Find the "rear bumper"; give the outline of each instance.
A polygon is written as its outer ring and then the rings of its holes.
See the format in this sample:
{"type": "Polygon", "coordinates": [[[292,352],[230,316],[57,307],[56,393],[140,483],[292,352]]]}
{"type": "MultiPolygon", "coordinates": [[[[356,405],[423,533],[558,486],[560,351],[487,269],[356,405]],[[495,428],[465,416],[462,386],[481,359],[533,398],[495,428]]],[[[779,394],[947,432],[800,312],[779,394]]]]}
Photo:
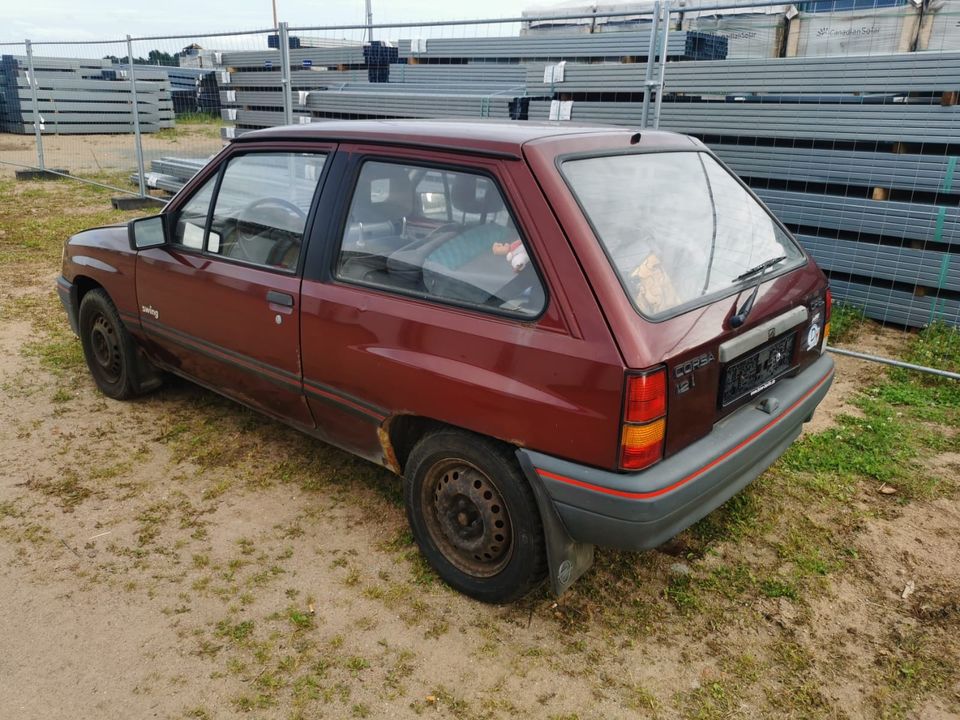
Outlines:
{"type": "Polygon", "coordinates": [[[834,376],[833,360],[825,354],[798,376],[779,381],[770,390],[716,424],[709,435],[644,472],[623,474],[596,469],[527,450],[518,450],[520,461],[531,480],[544,489],[571,539],[581,543],[635,550],[655,548],[711,512],[767,469],[796,438],[828,390],[834,376]],[[765,398],[777,401],[776,409],[769,413],[757,407],[765,398]]]}

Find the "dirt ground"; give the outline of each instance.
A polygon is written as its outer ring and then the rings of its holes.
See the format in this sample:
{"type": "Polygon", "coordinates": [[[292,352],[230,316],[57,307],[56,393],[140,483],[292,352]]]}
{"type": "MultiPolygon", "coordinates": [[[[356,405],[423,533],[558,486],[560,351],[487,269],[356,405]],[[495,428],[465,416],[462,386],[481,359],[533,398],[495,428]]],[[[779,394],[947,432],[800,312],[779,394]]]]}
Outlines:
{"type": "MultiPolygon", "coordinates": [[[[721,510],[659,550],[645,553],[598,551],[596,567],[559,600],[541,590],[511,607],[487,607],[448,590],[425,566],[411,542],[395,477],[182,381],[171,380],[157,393],[126,404],[105,399],[94,389],[53,293],[58,250],[18,250],[0,293],[0,718],[449,718],[960,718],[960,543],[960,507],[952,490],[910,499],[881,492],[875,478],[791,470],[793,461],[777,466],[721,510]]],[[[838,418],[863,413],[852,400],[882,373],[876,366],[838,357],[838,380],[814,421],[809,440],[839,431],[838,418]]],[[[19,231],[3,207],[67,190],[33,187],[18,194],[8,186],[0,196],[0,253],[19,231]]],[[[960,470],[955,444],[922,458],[930,477],[947,484],[960,470]]],[[[858,347],[902,347],[904,333],[874,328],[858,339],[858,347]]],[[[84,196],[77,208],[104,201],[84,196]]]]}
{"type": "MultiPolygon", "coordinates": [[[[45,167],[65,170],[78,177],[95,179],[104,174],[136,173],[137,165],[134,135],[43,135],[45,167]]],[[[149,172],[151,160],[170,155],[193,158],[205,158],[219,151],[223,144],[219,137],[219,128],[215,125],[185,124],[156,133],[146,133],[141,136],[145,166],[149,172]]],[[[19,166],[37,166],[38,159],[34,135],[0,133],[0,177],[12,177],[19,166]]]]}

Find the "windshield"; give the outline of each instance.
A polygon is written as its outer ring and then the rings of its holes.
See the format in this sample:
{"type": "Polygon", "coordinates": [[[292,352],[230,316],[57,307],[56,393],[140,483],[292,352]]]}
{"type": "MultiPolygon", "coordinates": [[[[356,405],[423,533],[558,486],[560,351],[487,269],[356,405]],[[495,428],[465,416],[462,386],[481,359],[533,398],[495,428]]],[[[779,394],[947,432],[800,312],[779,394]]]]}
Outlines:
{"type": "Polygon", "coordinates": [[[640,312],[649,317],[659,316],[757,277],[737,279],[747,271],[773,258],[786,257],[767,271],[772,274],[804,257],[798,247],[744,187],[706,152],[667,152],[641,154],[628,154],[568,160],[563,163],[562,172],[601,241],[632,301],[640,312]]]}

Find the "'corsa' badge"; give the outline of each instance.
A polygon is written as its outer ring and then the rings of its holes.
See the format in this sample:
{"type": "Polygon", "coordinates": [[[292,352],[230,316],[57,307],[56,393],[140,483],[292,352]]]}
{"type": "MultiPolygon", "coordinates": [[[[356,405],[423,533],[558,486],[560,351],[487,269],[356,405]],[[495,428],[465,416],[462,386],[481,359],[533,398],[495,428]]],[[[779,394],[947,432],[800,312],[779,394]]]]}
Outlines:
{"type": "Polygon", "coordinates": [[[674,369],[674,376],[677,381],[675,387],[677,394],[682,394],[688,391],[696,385],[695,380],[694,371],[710,364],[715,360],[713,353],[709,352],[676,365],[674,369]]]}

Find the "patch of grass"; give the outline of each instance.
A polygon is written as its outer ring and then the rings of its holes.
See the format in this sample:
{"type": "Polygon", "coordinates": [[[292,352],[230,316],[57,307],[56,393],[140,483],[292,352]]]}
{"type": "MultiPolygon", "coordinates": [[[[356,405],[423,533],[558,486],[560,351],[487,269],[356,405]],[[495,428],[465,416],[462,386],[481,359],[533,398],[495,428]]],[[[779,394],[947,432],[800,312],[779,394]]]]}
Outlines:
{"type": "Polygon", "coordinates": [[[864,310],[855,306],[841,303],[837,303],[832,306],[830,321],[830,337],[828,342],[832,344],[841,344],[855,339],[863,325],[865,318],[864,310]]]}
{"type": "Polygon", "coordinates": [[[238,623],[234,623],[229,619],[225,619],[218,622],[216,628],[216,635],[240,643],[245,641],[252,635],[254,628],[254,622],[251,620],[242,621],[238,623]]]}
{"type": "Polygon", "coordinates": [[[93,491],[81,481],[77,472],[71,468],[67,468],[62,471],[60,476],[43,480],[33,481],[29,485],[46,495],[56,499],[63,510],[71,510],[93,495],[93,491]]]}
{"type": "Polygon", "coordinates": [[[85,367],[85,361],[80,340],[66,331],[66,325],[64,325],[64,331],[52,337],[26,344],[22,350],[27,354],[36,357],[44,369],[56,373],[60,373],[77,370],[85,367]]]}
{"type": "Polygon", "coordinates": [[[795,601],[799,599],[799,594],[795,586],[790,583],[777,578],[768,578],[760,581],[760,592],[765,596],[771,598],[786,598],[795,601]]]}
{"type": "Polygon", "coordinates": [[[878,657],[878,665],[886,684],[878,687],[871,700],[883,717],[896,718],[907,717],[920,700],[931,692],[943,690],[956,680],[960,671],[956,654],[951,657],[949,648],[921,629],[907,631],[893,630],[886,645],[889,651],[878,657]]]}
{"type": "Polygon", "coordinates": [[[314,620],[314,616],[308,612],[304,612],[295,607],[288,608],[287,616],[290,623],[296,628],[300,630],[312,629],[315,625],[314,620]]]}

